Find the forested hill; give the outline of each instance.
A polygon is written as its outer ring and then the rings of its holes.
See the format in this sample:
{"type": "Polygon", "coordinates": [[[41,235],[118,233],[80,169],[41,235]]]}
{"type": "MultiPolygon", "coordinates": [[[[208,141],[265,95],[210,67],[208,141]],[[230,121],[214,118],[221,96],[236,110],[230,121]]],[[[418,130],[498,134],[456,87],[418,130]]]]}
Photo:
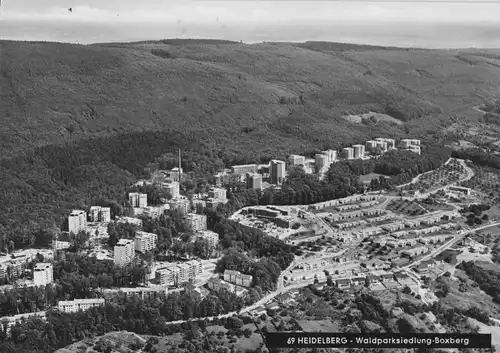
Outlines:
{"type": "MultiPolygon", "coordinates": [[[[379,136],[423,138],[424,145],[435,144],[441,128],[449,125],[449,118],[483,102],[476,96],[499,92],[500,70],[494,64],[494,53],[416,50],[399,50],[395,48],[359,47],[317,42],[303,44],[267,43],[250,45],[224,42],[161,41],[157,42],[82,45],[0,41],[0,240],[16,238],[16,246],[31,245],[43,230],[59,226],[71,208],[87,208],[91,202],[123,202],[126,189],[141,173],[144,166],[156,160],[164,167],[172,167],[177,147],[183,149],[185,171],[206,175],[230,164],[266,161],[293,153],[312,154],[319,149],[338,148],[379,136]],[[352,123],[342,117],[346,114],[365,113],[369,111],[386,113],[405,122],[401,124],[368,120],[361,123],[352,123]]],[[[208,179],[197,180],[194,176],[188,189],[206,183],[208,179]]]]}
{"type": "Polygon", "coordinates": [[[404,121],[414,120],[409,126],[422,134],[436,131],[436,125],[428,123],[483,103],[480,97],[499,92],[500,70],[494,64],[495,53],[417,50],[348,45],[336,43],[310,42],[302,44],[268,43],[249,45],[229,42],[165,40],[158,42],[82,45],[0,41],[0,146],[4,155],[24,151],[26,147],[75,139],[135,131],[173,129],[208,135],[214,143],[231,142],[233,148],[256,151],[311,147],[352,142],[377,133],[397,135],[409,132],[394,126],[369,126],[349,123],[340,117],[345,113],[387,112],[404,121]]]}

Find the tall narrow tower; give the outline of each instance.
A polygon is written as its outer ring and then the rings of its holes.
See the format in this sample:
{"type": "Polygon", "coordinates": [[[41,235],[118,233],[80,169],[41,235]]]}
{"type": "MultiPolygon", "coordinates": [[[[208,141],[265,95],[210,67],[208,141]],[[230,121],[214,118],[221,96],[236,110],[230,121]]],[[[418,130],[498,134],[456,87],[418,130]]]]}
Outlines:
{"type": "Polygon", "coordinates": [[[179,176],[179,184],[181,181],[182,174],[181,159],[181,149],[179,149],[178,152],[178,160],[179,176]]]}

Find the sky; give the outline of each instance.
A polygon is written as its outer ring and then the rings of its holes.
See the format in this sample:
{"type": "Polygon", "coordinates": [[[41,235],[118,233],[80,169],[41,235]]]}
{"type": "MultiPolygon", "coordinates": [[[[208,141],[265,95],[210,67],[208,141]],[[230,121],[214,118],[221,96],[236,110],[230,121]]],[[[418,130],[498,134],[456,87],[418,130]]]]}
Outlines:
{"type": "Polygon", "coordinates": [[[219,1],[203,0],[194,1],[190,0],[11,0],[3,0],[1,20],[33,20],[103,22],[151,22],[174,23],[181,21],[187,23],[246,23],[250,24],[301,21],[329,21],[352,22],[364,21],[399,22],[440,22],[444,23],[497,22],[500,11],[500,2],[472,0],[468,2],[444,1],[422,1],[416,2],[404,0],[387,2],[375,1],[366,2],[353,0],[349,1],[316,1],[304,0],[300,1],[232,0],[219,1]],[[70,6],[74,10],[70,14],[68,10],[70,6]]]}

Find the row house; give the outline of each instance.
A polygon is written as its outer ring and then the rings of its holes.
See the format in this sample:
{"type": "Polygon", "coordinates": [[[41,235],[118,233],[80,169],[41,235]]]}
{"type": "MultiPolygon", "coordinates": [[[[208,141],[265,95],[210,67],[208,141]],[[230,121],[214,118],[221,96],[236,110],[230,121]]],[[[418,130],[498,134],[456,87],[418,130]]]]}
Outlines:
{"type": "Polygon", "coordinates": [[[381,226],[381,228],[388,232],[393,232],[404,229],[406,227],[404,223],[400,222],[395,222],[397,223],[392,223],[384,225],[381,226]]]}
{"type": "Polygon", "coordinates": [[[344,253],[344,254],[333,257],[333,262],[342,263],[349,263],[357,260],[359,255],[355,253],[344,253]]]}
{"type": "Polygon", "coordinates": [[[399,238],[405,236],[407,236],[409,233],[409,231],[405,230],[400,230],[402,231],[397,231],[390,234],[391,236],[395,238],[399,238]]]}
{"type": "Polygon", "coordinates": [[[406,227],[411,228],[417,227],[420,226],[420,220],[406,220],[404,223],[406,227]]]}
{"type": "Polygon", "coordinates": [[[357,221],[353,221],[342,223],[340,223],[334,224],[334,227],[340,229],[344,229],[362,226],[362,225],[369,224],[364,220],[355,220],[357,221]]]}
{"type": "Polygon", "coordinates": [[[440,228],[435,226],[432,227],[431,227],[420,229],[411,230],[410,233],[410,234],[418,236],[421,235],[425,234],[429,234],[434,233],[440,231],[440,228]]]}
{"type": "Polygon", "coordinates": [[[371,210],[366,210],[362,211],[362,215],[365,216],[370,216],[381,215],[385,213],[385,211],[380,209],[369,209],[371,210]]]}
{"type": "Polygon", "coordinates": [[[458,226],[454,223],[447,223],[443,224],[439,227],[443,230],[448,230],[456,228],[458,226]]]}
{"type": "Polygon", "coordinates": [[[352,210],[356,210],[360,208],[360,206],[356,204],[351,204],[347,205],[343,205],[335,207],[335,211],[336,210],[339,212],[343,212],[352,210]]]}
{"type": "Polygon", "coordinates": [[[398,273],[394,273],[394,277],[399,283],[403,285],[407,285],[413,283],[413,281],[408,274],[407,274],[403,272],[396,272],[398,273]]]}
{"type": "Polygon", "coordinates": [[[421,237],[419,238],[419,242],[426,245],[429,244],[433,244],[444,243],[447,237],[446,235],[438,235],[436,236],[429,236],[421,237]]]}
{"type": "Polygon", "coordinates": [[[378,202],[376,201],[364,201],[366,202],[361,202],[357,205],[359,205],[359,207],[364,208],[373,206],[378,204],[378,202]]]}
{"type": "Polygon", "coordinates": [[[381,227],[375,226],[374,227],[370,227],[362,229],[360,232],[357,232],[363,237],[365,237],[377,235],[383,233],[383,229],[381,227]]]}
{"type": "Polygon", "coordinates": [[[372,217],[365,220],[370,223],[375,223],[383,221],[387,219],[392,218],[388,215],[382,215],[384,216],[372,217]]]}
{"type": "Polygon", "coordinates": [[[438,223],[441,221],[441,216],[436,216],[432,217],[427,217],[423,219],[420,220],[421,224],[428,225],[430,225],[438,223]]]}
{"type": "Polygon", "coordinates": [[[415,257],[426,253],[430,250],[425,246],[417,246],[415,247],[401,251],[401,254],[406,256],[409,257],[415,257]]]}

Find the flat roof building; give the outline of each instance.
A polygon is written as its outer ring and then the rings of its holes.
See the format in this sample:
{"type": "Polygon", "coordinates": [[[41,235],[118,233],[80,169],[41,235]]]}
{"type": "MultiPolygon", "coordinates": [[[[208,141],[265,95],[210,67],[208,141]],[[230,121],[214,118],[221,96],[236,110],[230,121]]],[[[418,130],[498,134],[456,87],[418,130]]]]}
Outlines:
{"type": "Polygon", "coordinates": [[[131,263],[132,263],[135,253],[135,247],[134,240],[128,239],[120,239],[114,248],[114,263],[116,266],[123,267],[131,263]]]}
{"type": "Polygon", "coordinates": [[[46,286],[51,283],[53,282],[53,265],[50,263],[39,263],[35,266],[33,274],[35,286],[46,286]]]}

